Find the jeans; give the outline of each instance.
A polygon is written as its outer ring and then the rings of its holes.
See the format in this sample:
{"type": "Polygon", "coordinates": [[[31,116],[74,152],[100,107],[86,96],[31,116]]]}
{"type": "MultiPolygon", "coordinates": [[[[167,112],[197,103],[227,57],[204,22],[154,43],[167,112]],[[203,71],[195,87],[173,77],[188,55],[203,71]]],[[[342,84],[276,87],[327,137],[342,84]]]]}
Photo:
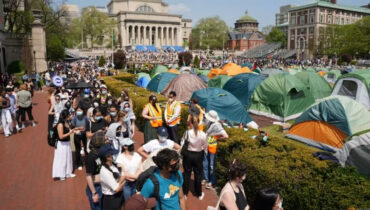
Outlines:
{"type": "Polygon", "coordinates": [[[136,182],[132,182],[126,181],[128,182],[125,182],[123,189],[123,196],[125,201],[127,201],[130,197],[136,193],[136,182]]]}
{"type": "Polygon", "coordinates": [[[86,193],[88,197],[91,209],[94,210],[101,210],[102,208],[102,192],[101,185],[99,184],[94,184],[95,189],[98,193],[99,197],[99,201],[96,203],[93,202],[92,196],[92,192],[91,192],[89,187],[87,185],[86,192],[86,193]]]}
{"type": "Polygon", "coordinates": [[[204,177],[206,181],[211,183],[213,185],[217,184],[216,183],[215,166],[215,158],[216,154],[212,154],[208,152],[204,157],[203,164],[204,177]]]}

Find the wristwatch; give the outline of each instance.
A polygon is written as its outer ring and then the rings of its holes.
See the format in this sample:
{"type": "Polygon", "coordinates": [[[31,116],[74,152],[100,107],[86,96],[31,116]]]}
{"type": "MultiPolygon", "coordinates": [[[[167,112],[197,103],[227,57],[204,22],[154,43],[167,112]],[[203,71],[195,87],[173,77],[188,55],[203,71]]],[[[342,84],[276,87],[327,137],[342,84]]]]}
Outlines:
{"type": "Polygon", "coordinates": [[[99,193],[96,191],[92,194],[95,195],[99,193]]]}

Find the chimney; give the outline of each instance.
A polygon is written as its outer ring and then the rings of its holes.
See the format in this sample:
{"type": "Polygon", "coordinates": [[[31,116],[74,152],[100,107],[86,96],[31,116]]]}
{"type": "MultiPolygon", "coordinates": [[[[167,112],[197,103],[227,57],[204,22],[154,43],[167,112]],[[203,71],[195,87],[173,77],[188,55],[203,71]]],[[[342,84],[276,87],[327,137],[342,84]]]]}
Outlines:
{"type": "Polygon", "coordinates": [[[331,0],[332,5],[333,4],[336,4],[337,2],[337,0],[331,0]]]}

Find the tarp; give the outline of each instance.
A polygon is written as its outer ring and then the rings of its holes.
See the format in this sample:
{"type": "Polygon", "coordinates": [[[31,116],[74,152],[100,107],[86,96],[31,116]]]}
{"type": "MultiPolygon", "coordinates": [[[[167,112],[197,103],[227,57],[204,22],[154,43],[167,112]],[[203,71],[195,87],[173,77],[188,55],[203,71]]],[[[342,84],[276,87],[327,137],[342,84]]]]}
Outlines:
{"type": "Polygon", "coordinates": [[[307,86],[309,87],[309,90],[312,95],[315,99],[315,100],[319,99],[324,98],[331,95],[332,90],[330,85],[324,78],[317,74],[313,72],[309,72],[305,71],[306,72],[300,72],[294,75],[296,77],[300,80],[307,86]]]}
{"type": "Polygon", "coordinates": [[[282,73],[273,75],[264,80],[255,90],[252,95],[251,100],[250,112],[254,113],[254,114],[266,116],[275,119],[285,121],[296,118],[311,105],[315,102],[314,98],[309,91],[308,87],[296,77],[292,75],[286,73],[282,73]]]}
{"type": "Polygon", "coordinates": [[[208,87],[212,87],[223,88],[223,87],[229,79],[230,79],[232,78],[226,75],[218,75],[220,76],[216,76],[208,81],[208,87]]]}
{"type": "Polygon", "coordinates": [[[223,89],[231,93],[247,108],[250,104],[250,99],[256,87],[263,81],[263,77],[262,76],[253,74],[245,73],[246,74],[241,74],[237,75],[226,82],[226,83],[223,87],[223,89]]]}
{"type": "Polygon", "coordinates": [[[236,124],[242,123],[246,124],[251,123],[252,119],[242,104],[230,93],[222,89],[218,88],[207,88],[194,92],[191,98],[197,98],[200,106],[205,108],[207,112],[213,110],[217,112],[221,120],[226,120],[231,123],[238,123],[236,124]]]}
{"type": "Polygon", "coordinates": [[[190,98],[194,91],[201,90],[199,89],[207,88],[207,85],[197,76],[193,74],[180,74],[179,76],[173,79],[161,93],[162,94],[166,96],[172,91],[175,91],[177,96],[176,95],[176,100],[186,102],[190,100],[190,98]]]}
{"type": "Polygon", "coordinates": [[[136,83],[137,86],[145,88],[147,87],[150,81],[147,77],[144,76],[140,78],[139,79],[136,83]]]}
{"type": "Polygon", "coordinates": [[[179,75],[167,72],[163,72],[161,73],[160,73],[150,81],[147,87],[147,89],[148,89],[155,92],[159,93],[163,91],[163,90],[172,80],[178,76],[179,75]]]}
{"type": "Polygon", "coordinates": [[[161,65],[157,65],[153,70],[151,73],[151,77],[153,78],[158,74],[163,72],[167,72],[168,70],[166,66],[161,65]]]}

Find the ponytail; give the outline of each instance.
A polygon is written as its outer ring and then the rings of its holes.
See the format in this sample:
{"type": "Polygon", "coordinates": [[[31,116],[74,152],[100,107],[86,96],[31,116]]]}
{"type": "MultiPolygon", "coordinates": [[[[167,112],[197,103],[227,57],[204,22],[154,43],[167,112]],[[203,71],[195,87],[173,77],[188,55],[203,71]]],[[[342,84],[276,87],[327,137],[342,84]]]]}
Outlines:
{"type": "Polygon", "coordinates": [[[196,136],[198,135],[199,127],[199,120],[197,116],[195,116],[191,115],[191,122],[194,132],[196,136]]]}

